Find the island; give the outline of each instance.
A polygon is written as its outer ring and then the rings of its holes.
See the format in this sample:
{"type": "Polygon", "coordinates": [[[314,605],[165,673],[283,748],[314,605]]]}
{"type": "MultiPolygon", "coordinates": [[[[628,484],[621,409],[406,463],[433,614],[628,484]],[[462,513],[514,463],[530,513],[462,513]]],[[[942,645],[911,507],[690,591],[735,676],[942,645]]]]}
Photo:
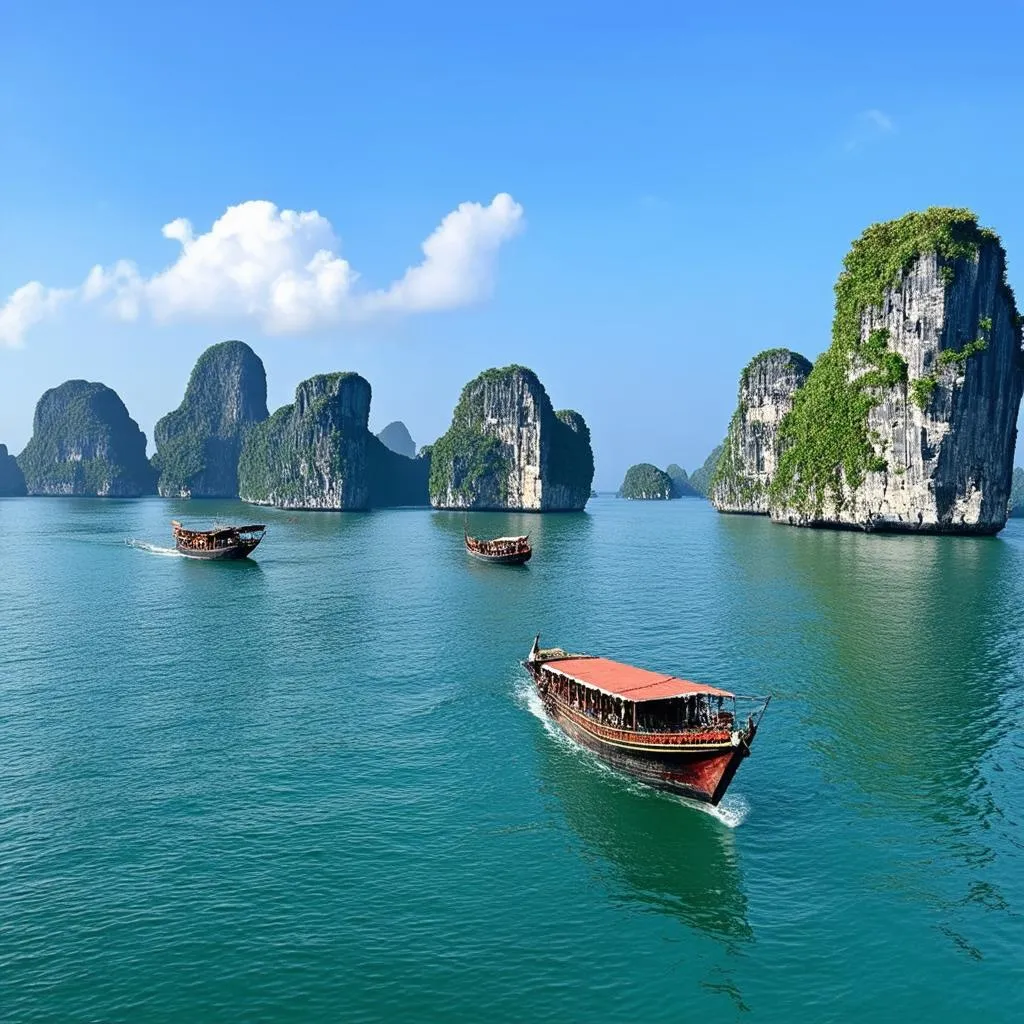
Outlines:
{"type": "Polygon", "coordinates": [[[1006,256],[998,236],[965,209],[932,208],[868,228],[852,246],[837,284],[831,346],[818,360],[779,427],[782,450],[770,488],[769,503],[773,520],[799,526],[827,526],[921,532],[993,534],[1005,525],[1009,503],[1017,418],[1024,382],[1020,315],[1006,277],[1006,256]]]}
{"type": "Polygon", "coordinates": [[[532,370],[516,365],[484,371],[464,387],[447,432],[432,445],[429,485],[430,502],[435,508],[540,511],[570,511],[583,509],[590,495],[594,471],[589,429],[580,413],[569,410],[555,412],[544,387],[532,370]]]}
{"type": "Polygon", "coordinates": [[[737,407],[732,418],[722,452],[712,474],[709,497],[719,512],[768,515],[769,511],[769,487],[779,461],[781,446],[779,427],[782,420],[793,408],[795,394],[808,378],[813,366],[806,358],[785,348],[776,348],[759,353],[749,362],[740,375],[737,407]]]}
{"type": "Polygon", "coordinates": [[[632,500],[668,500],[672,498],[674,487],[672,478],[664,471],[649,463],[641,463],[628,468],[618,493],[620,497],[632,500]]]}
{"type": "Polygon", "coordinates": [[[400,421],[393,421],[386,426],[375,436],[391,451],[409,458],[415,458],[417,453],[416,445],[405,424],[400,421]]]}
{"type": "Polygon", "coordinates": [[[689,476],[688,483],[698,495],[707,498],[709,494],[712,478],[725,446],[724,442],[713,449],[703,464],[689,476]]]}
{"type": "Polygon", "coordinates": [[[430,457],[410,459],[391,451],[367,429],[372,391],[368,380],[353,372],[338,372],[315,376],[298,384],[294,402],[275,411],[269,418],[250,427],[244,438],[238,472],[240,498],[247,502],[293,509],[355,510],[402,505],[426,505],[430,457]]]}
{"type": "Polygon", "coordinates": [[[1018,467],[1013,469],[1009,509],[1009,515],[1012,517],[1024,517],[1024,468],[1018,467]]]}
{"type": "Polygon", "coordinates": [[[27,490],[24,475],[15,457],[10,455],[5,444],[0,444],[0,497],[11,497],[26,496],[27,490]]]}
{"type": "Polygon", "coordinates": [[[32,437],[18,459],[29,495],[66,496],[137,497],[156,493],[156,475],[146,455],[146,438],[115,391],[101,383],[71,380],[43,393],[36,406],[32,437]]]}
{"type": "Polygon", "coordinates": [[[181,405],[158,421],[154,431],[156,450],[152,463],[159,475],[158,489],[159,495],[188,498],[238,498],[238,463],[245,434],[250,427],[268,418],[266,373],[262,361],[248,345],[231,339],[209,347],[200,356],[191,373],[181,405]]]}
{"type": "Polygon", "coordinates": [[[677,464],[673,463],[666,467],[665,471],[672,481],[672,498],[693,497],[701,497],[700,493],[692,486],[687,471],[677,464]]]}

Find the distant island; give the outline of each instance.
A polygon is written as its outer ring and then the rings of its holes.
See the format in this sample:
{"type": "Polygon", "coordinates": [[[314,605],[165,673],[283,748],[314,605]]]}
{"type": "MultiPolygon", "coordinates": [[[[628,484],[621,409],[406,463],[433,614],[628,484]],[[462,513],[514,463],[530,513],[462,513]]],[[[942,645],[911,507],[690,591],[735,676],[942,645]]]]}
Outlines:
{"type": "Polygon", "coordinates": [[[397,454],[410,458],[415,458],[417,453],[416,445],[404,423],[400,421],[393,421],[383,428],[376,436],[386,447],[397,454]]]}
{"type": "Polygon", "coordinates": [[[628,468],[618,492],[618,496],[631,500],[668,500],[673,497],[674,487],[672,478],[664,471],[649,463],[641,463],[628,468]]]}

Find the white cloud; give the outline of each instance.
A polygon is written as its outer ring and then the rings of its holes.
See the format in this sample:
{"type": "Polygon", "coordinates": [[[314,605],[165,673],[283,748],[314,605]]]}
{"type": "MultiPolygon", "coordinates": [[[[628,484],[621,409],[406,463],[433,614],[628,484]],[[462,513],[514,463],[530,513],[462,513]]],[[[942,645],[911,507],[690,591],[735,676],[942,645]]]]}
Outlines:
{"type": "Polygon", "coordinates": [[[174,264],[147,278],[131,260],[121,260],[109,267],[95,266],[78,289],[47,289],[37,281],[16,290],[0,310],[0,343],[19,345],[27,329],[53,314],[64,302],[101,303],[116,318],[132,322],[145,313],[159,322],[183,319],[206,321],[226,318],[251,320],[267,333],[301,333],[336,323],[389,312],[398,314],[455,308],[485,299],[492,291],[499,247],[522,229],[523,208],[504,192],[487,205],[464,203],[448,215],[422,245],[424,259],[385,290],[359,291],[359,274],[338,253],[340,247],[330,222],[315,211],[280,210],[269,201],[249,201],[228,208],[207,233],[196,236],[191,222],[181,217],[163,226],[162,234],[182,247],[174,264]]]}
{"type": "Polygon", "coordinates": [[[880,139],[897,133],[897,126],[891,117],[879,109],[873,108],[860,112],[857,116],[846,137],[845,148],[847,152],[852,152],[880,139]]]}
{"type": "Polygon", "coordinates": [[[20,347],[27,330],[55,313],[63,304],[71,299],[75,293],[75,289],[59,289],[49,288],[34,280],[15,290],[0,309],[0,345],[11,347],[20,347]]]}

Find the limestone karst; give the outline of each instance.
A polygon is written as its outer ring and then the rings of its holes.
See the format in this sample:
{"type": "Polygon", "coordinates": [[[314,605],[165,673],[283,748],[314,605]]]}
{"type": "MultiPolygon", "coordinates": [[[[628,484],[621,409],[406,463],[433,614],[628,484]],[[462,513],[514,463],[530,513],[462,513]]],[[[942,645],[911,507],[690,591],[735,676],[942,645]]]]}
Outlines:
{"type": "Polygon", "coordinates": [[[581,415],[572,411],[555,412],[542,384],[532,371],[518,365],[485,371],[464,387],[448,431],[431,446],[430,501],[437,508],[492,509],[558,511],[583,509],[590,495],[594,469],[589,430],[581,415]]]}
{"type": "Polygon", "coordinates": [[[963,209],[933,208],[868,228],[852,246],[837,284],[831,346],[817,362],[779,428],[783,449],[770,489],[772,519],[790,524],[959,533],[995,533],[1005,525],[1010,494],[1017,416],[1024,384],[1020,316],[1005,274],[1006,256],[996,234],[980,226],[974,214],[963,209]]]}
{"type": "Polygon", "coordinates": [[[239,492],[242,500],[285,508],[339,510],[360,510],[388,505],[425,505],[429,459],[408,459],[387,449],[367,428],[372,391],[369,382],[356,373],[332,373],[315,376],[297,385],[294,402],[275,411],[268,419],[251,427],[246,435],[239,464],[239,492]]]}
{"type": "Polygon", "coordinates": [[[641,463],[630,467],[627,471],[618,493],[620,497],[633,500],[670,500],[673,496],[674,485],[672,478],[664,471],[649,463],[641,463]]]}
{"type": "Polygon", "coordinates": [[[734,413],[723,449],[712,476],[709,497],[719,512],[767,514],[769,510],[769,486],[779,461],[780,451],[779,426],[783,418],[793,407],[794,396],[813,368],[806,358],[785,348],[777,348],[762,352],[753,358],[741,373],[737,408],[734,413]]]}
{"type": "Polygon", "coordinates": [[[161,495],[179,497],[238,497],[238,464],[245,433],[251,426],[267,419],[267,383],[263,363],[247,344],[233,340],[213,345],[201,354],[191,373],[181,406],[157,422],[154,432],[156,448],[153,464],[159,473],[158,490],[161,495]]]}
{"type": "Polygon", "coordinates": [[[68,495],[114,497],[135,497],[155,493],[155,474],[146,455],[146,437],[132,418],[116,392],[101,383],[71,380],[45,392],[36,405],[32,437],[18,459],[29,495],[68,495]]]}

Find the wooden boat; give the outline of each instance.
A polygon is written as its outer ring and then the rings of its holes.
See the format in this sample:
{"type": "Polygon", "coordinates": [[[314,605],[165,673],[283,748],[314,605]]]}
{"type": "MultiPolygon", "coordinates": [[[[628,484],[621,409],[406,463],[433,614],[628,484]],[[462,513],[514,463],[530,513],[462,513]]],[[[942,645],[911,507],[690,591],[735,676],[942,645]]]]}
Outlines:
{"type": "Polygon", "coordinates": [[[472,537],[464,533],[465,546],[470,555],[481,560],[497,564],[522,565],[532,557],[532,549],[528,540],[528,535],[503,537],[488,540],[472,537]]]}
{"type": "Polygon", "coordinates": [[[770,698],[738,698],[728,691],[590,655],[570,654],[560,648],[540,649],[538,635],[525,664],[549,715],[567,735],[595,753],[607,763],[652,786],[714,805],[720,803],[742,760],[749,755],[750,747],[770,698]],[[736,699],[753,704],[745,725],[737,725],[736,699]]]}
{"type": "Polygon", "coordinates": [[[260,524],[222,527],[207,531],[202,531],[186,529],[178,520],[172,520],[172,528],[177,551],[189,557],[218,560],[232,560],[245,558],[255,549],[263,538],[267,526],[260,524]]]}

